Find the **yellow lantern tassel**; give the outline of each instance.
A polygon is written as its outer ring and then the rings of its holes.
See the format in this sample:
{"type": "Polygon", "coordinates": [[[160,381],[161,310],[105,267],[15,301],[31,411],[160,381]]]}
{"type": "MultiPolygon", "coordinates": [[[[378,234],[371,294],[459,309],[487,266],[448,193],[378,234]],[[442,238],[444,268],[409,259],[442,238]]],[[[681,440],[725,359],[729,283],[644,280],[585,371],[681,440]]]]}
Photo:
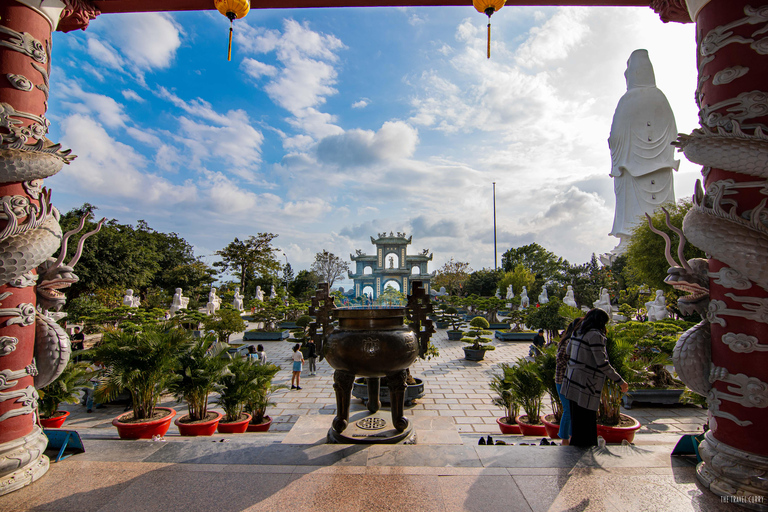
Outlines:
{"type": "Polygon", "coordinates": [[[490,17],[489,20],[487,27],[487,58],[490,59],[491,53],[491,28],[490,17]]]}
{"type": "Polygon", "coordinates": [[[231,61],[231,57],[232,43],[233,29],[231,25],[229,33],[228,56],[228,61],[231,61]]]}

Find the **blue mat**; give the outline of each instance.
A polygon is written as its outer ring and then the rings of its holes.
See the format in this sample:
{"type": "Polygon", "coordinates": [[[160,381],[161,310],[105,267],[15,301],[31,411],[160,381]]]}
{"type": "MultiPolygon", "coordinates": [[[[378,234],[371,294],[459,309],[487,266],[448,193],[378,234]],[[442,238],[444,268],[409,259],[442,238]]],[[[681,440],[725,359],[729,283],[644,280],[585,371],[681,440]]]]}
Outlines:
{"type": "Polygon", "coordinates": [[[46,450],[58,451],[54,461],[52,462],[57,462],[77,453],[84,453],[85,451],[82,441],[77,431],[57,429],[44,429],[44,433],[48,438],[48,445],[46,450]]]}

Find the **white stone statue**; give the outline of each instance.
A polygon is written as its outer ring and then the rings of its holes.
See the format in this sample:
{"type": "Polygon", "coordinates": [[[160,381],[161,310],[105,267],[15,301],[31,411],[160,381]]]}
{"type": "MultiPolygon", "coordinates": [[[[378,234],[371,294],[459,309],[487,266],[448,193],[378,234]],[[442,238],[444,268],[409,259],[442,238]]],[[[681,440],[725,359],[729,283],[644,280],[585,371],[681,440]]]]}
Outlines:
{"type": "Polygon", "coordinates": [[[513,288],[512,284],[508,285],[506,293],[506,299],[510,300],[514,298],[513,288]]]}
{"type": "Polygon", "coordinates": [[[497,299],[501,299],[502,298],[501,294],[500,289],[497,288],[497,290],[495,294],[495,296],[497,299]]]}
{"type": "Polygon", "coordinates": [[[541,293],[538,297],[538,303],[541,304],[545,304],[549,302],[546,286],[544,286],[541,293]]]}
{"type": "Polygon", "coordinates": [[[610,319],[613,314],[610,302],[610,296],[606,288],[602,288],[600,294],[600,298],[593,303],[593,307],[597,309],[601,309],[607,313],[610,319]]]}
{"type": "Polygon", "coordinates": [[[275,299],[277,296],[274,285],[272,285],[269,297],[270,300],[275,299]]]}
{"type": "Polygon", "coordinates": [[[176,314],[180,309],[187,309],[189,298],[183,296],[181,288],[176,288],[175,291],[170,309],[170,315],[172,316],[176,314]]]}
{"type": "Polygon", "coordinates": [[[206,314],[210,315],[214,315],[217,310],[220,309],[221,300],[216,294],[216,288],[212,287],[209,293],[208,301],[206,305],[206,314]]]}
{"type": "Polygon", "coordinates": [[[527,295],[527,289],[524,285],[520,296],[521,300],[520,306],[521,308],[525,308],[529,307],[530,303],[529,297],[527,295]]]}
{"type": "Polygon", "coordinates": [[[240,288],[236,287],[234,294],[234,298],[232,304],[235,309],[242,312],[244,310],[243,303],[243,297],[240,293],[240,288]]]}
{"type": "Polygon", "coordinates": [[[123,299],[123,305],[131,307],[140,307],[140,298],[133,295],[133,289],[127,289],[123,299]]]}
{"type": "Polygon", "coordinates": [[[572,285],[568,285],[566,294],[563,299],[564,304],[574,308],[579,308],[575,300],[574,293],[572,285]]]}
{"type": "Polygon", "coordinates": [[[614,223],[610,234],[620,239],[620,243],[610,254],[619,255],[625,252],[633,228],[640,222],[645,222],[644,213],[652,214],[655,209],[665,203],[675,202],[673,183],[673,170],[677,170],[680,162],[674,159],[674,147],[669,144],[677,139],[677,130],[673,112],[665,95],[656,86],[654,71],[646,49],[634,50],[629,59],[625,73],[627,90],[620,100],[614,113],[609,141],[612,163],[611,175],[614,179],[614,188],[616,199],[614,223]]]}
{"type": "Polygon", "coordinates": [[[260,286],[257,286],[256,289],[255,294],[255,298],[258,300],[263,302],[264,300],[264,292],[262,291],[260,286]]]}
{"type": "Polygon", "coordinates": [[[435,296],[444,296],[448,295],[448,292],[447,292],[445,287],[443,286],[444,287],[440,287],[439,291],[434,293],[435,296]]]}
{"type": "Polygon", "coordinates": [[[649,321],[657,321],[669,317],[669,312],[667,311],[665,298],[662,290],[657,290],[656,293],[655,299],[646,303],[645,304],[649,321]]]}

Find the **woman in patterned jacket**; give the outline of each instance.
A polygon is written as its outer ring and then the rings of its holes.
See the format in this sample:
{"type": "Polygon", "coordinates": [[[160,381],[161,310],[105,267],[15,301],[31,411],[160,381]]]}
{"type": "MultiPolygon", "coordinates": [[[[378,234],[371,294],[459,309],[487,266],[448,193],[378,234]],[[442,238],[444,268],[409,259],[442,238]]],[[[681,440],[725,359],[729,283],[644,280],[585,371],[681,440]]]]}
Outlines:
{"type": "Polygon", "coordinates": [[[604,310],[592,309],[585,316],[577,332],[571,336],[567,349],[568,363],[561,390],[562,394],[569,399],[572,425],[572,434],[570,445],[588,448],[597,445],[597,413],[604,381],[606,377],[620,384],[622,392],[627,392],[628,385],[610,364],[606,350],[606,326],[609,321],[609,316],[604,310]]]}

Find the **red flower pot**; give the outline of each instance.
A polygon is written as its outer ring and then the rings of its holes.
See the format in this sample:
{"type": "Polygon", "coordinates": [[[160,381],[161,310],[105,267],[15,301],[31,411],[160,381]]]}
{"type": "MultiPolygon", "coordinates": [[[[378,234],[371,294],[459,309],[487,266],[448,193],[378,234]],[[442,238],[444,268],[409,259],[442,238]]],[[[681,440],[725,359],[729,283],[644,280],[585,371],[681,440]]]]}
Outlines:
{"type": "Polygon", "coordinates": [[[608,426],[597,424],[597,435],[603,438],[607,444],[621,444],[624,439],[631,443],[633,441],[635,433],[642,425],[634,418],[625,414],[621,414],[622,417],[630,419],[635,423],[631,426],[626,427],[614,426],[608,426]]]}
{"type": "Polygon", "coordinates": [[[249,423],[247,427],[247,432],[264,432],[268,431],[272,423],[272,419],[268,416],[264,416],[264,422],[259,424],[255,424],[249,423]]]}
{"type": "Polygon", "coordinates": [[[168,408],[160,407],[156,407],[154,411],[163,411],[168,413],[163,417],[138,423],[124,423],[119,420],[126,415],[124,414],[113,420],[112,423],[117,428],[120,439],[152,439],[154,435],[164,436],[170,427],[171,421],[176,414],[175,410],[168,408]]]}
{"type": "Polygon", "coordinates": [[[544,426],[548,436],[552,439],[560,439],[558,434],[559,432],[560,425],[556,423],[553,423],[547,420],[547,418],[552,418],[554,421],[555,417],[553,414],[544,416],[543,414],[540,418],[544,426]]]}
{"type": "Polygon", "coordinates": [[[219,422],[217,428],[217,432],[222,434],[229,433],[242,433],[246,432],[249,423],[252,417],[249,413],[244,413],[246,419],[226,423],[222,421],[219,422]]]}
{"type": "Polygon", "coordinates": [[[519,426],[521,433],[525,436],[540,437],[548,435],[546,429],[544,425],[534,425],[527,423],[527,416],[522,415],[515,418],[519,426]]]}
{"type": "Polygon", "coordinates": [[[214,419],[210,420],[192,423],[185,423],[181,420],[189,419],[189,415],[184,415],[173,422],[178,427],[180,436],[212,436],[216,430],[220,420],[223,415],[217,412],[213,412],[216,416],[214,419]]]}
{"type": "Polygon", "coordinates": [[[68,411],[61,411],[57,410],[54,416],[47,418],[40,418],[40,424],[45,428],[60,428],[70,414],[68,411]]]}
{"type": "Polygon", "coordinates": [[[520,425],[514,424],[505,423],[506,417],[502,418],[497,418],[496,421],[499,427],[502,434],[521,434],[519,426],[520,425]]]}

